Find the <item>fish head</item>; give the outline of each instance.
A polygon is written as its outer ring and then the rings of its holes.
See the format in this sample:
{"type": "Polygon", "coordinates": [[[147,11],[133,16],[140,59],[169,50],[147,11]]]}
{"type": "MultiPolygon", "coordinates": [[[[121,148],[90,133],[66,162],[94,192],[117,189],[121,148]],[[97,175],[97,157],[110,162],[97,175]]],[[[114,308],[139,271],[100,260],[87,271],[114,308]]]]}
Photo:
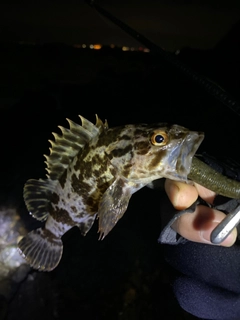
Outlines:
{"type": "MultiPolygon", "coordinates": [[[[187,177],[191,169],[192,159],[204,137],[202,132],[191,131],[179,125],[169,125],[165,124],[149,125],[142,124],[140,125],[127,125],[122,128],[110,129],[106,136],[104,154],[107,154],[109,162],[115,170],[115,176],[114,180],[104,193],[100,201],[98,209],[100,239],[102,239],[109,233],[126,211],[131,195],[143,187],[147,185],[152,187],[153,182],[161,178],[168,178],[180,181],[187,181],[187,177]]],[[[102,148],[102,141],[100,145],[102,148]]]]}
{"type": "Polygon", "coordinates": [[[173,125],[162,130],[161,128],[154,130],[151,136],[151,144],[152,142],[151,150],[152,160],[149,164],[149,170],[158,172],[166,178],[178,180],[186,180],[191,168],[192,159],[204,138],[203,132],[191,131],[184,127],[177,125],[173,125]]]}
{"type": "Polygon", "coordinates": [[[191,168],[192,159],[203,139],[204,135],[202,132],[192,131],[186,128],[175,124],[171,125],[159,123],[161,124],[151,125],[128,126],[128,132],[132,139],[128,139],[132,152],[132,158],[121,166],[121,162],[116,165],[120,168],[122,176],[132,181],[138,181],[144,183],[149,183],[156,179],[163,178],[168,178],[180,181],[186,181],[191,168]]]}

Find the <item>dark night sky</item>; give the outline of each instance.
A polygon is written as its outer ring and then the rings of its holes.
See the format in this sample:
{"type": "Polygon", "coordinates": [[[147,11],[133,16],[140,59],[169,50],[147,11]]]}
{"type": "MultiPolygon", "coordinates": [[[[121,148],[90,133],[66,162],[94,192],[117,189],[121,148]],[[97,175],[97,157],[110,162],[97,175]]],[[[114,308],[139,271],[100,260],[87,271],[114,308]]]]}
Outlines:
{"type": "MultiPolygon", "coordinates": [[[[97,3],[156,43],[164,47],[168,50],[173,50],[186,46],[201,48],[212,48],[231,27],[235,23],[240,19],[240,0],[221,1],[213,0],[181,0],[177,1],[171,0],[167,1],[161,0],[137,0],[121,1],[99,0],[97,3]]],[[[136,45],[137,43],[97,13],[82,0],[46,0],[36,1],[25,0],[21,1],[9,0],[0,5],[0,38],[4,41],[55,42],[61,42],[69,44],[80,43],[97,43],[123,45],[136,45]]]]}

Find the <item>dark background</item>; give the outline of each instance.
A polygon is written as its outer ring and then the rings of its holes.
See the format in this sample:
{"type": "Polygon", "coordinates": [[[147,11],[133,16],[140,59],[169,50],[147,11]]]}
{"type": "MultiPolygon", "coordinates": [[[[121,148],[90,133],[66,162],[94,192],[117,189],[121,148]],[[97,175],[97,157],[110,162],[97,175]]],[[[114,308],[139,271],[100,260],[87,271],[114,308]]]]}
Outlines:
{"type": "MultiPolygon", "coordinates": [[[[240,5],[238,0],[158,0],[126,0],[102,0],[97,2],[103,7],[114,15],[140,32],[153,41],[166,49],[172,51],[187,46],[206,49],[212,48],[229,30],[240,18],[240,5]]],[[[0,19],[1,23],[0,36],[4,41],[8,41],[49,42],[62,42],[67,44],[82,43],[97,43],[135,46],[139,44],[93,10],[82,0],[44,0],[38,1],[22,0],[21,2],[14,0],[0,1],[0,19]]]]}
{"type": "MultiPolygon", "coordinates": [[[[22,189],[25,181],[30,178],[39,178],[45,175],[43,154],[47,154],[52,131],[57,131],[57,125],[67,126],[66,117],[79,123],[78,114],[94,122],[96,112],[102,120],[107,119],[110,126],[142,122],[171,122],[205,132],[205,139],[198,152],[205,151],[219,159],[230,158],[238,163],[239,115],[220,102],[192,80],[153,52],[132,51],[123,52],[120,46],[125,45],[139,48],[139,44],[110,23],[85,4],[73,0],[66,3],[50,1],[13,3],[2,4],[0,56],[1,60],[0,74],[1,168],[1,209],[15,208],[17,212],[15,219],[21,219],[26,229],[35,228],[38,224],[29,216],[22,199],[22,189]],[[101,43],[105,45],[101,50],[81,49],[72,45],[81,43],[101,43]],[[116,45],[115,50],[108,47],[112,42],[116,45]]],[[[166,201],[164,191],[144,188],[132,196],[127,212],[104,241],[99,242],[96,223],[84,239],[76,228],[64,237],[64,254],[59,266],[50,273],[29,272],[20,280],[7,276],[8,286],[13,288],[10,295],[2,294],[0,319],[18,319],[20,314],[23,319],[39,318],[52,319],[80,318],[85,319],[170,319],[196,319],[180,308],[172,292],[172,282],[177,273],[164,260],[164,250],[157,240],[162,227],[161,222],[160,201],[166,201]]],[[[99,4],[170,52],[180,49],[176,58],[200,74],[210,79],[239,100],[239,58],[240,54],[239,35],[239,2],[190,1],[174,2],[161,1],[119,2],[101,1],[99,4]]],[[[1,230],[0,237],[4,238],[5,234],[1,230]]]]}

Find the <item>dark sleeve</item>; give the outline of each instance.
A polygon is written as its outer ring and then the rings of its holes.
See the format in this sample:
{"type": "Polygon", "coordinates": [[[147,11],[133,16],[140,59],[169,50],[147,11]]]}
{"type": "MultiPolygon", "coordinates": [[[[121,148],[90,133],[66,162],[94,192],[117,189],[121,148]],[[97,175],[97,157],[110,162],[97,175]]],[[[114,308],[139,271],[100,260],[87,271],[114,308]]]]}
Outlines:
{"type": "Polygon", "coordinates": [[[213,246],[205,244],[196,243],[189,241],[178,246],[164,245],[164,252],[166,261],[181,273],[175,279],[173,286],[174,292],[179,303],[183,309],[201,319],[240,320],[240,246],[237,244],[229,248],[218,246],[213,246]]]}
{"type": "MultiPolygon", "coordinates": [[[[192,242],[185,239],[178,235],[171,227],[172,223],[181,215],[187,212],[194,212],[197,205],[202,204],[209,206],[207,203],[199,199],[189,208],[183,211],[179,211],[175,210],[166,196],[163,200],[161,207],[161,213],[162,221],[164,226],[159,238],[159,242],[163,245],[165,258],[172,267],[178,271],[175,279],[173,283],[173,289],[176,297],[182,308],[200,319],[223,320],[240,320],[240,252],[239,241],[233,246],[229,248],[192,242]],[[170,221],[166,220],[172,217],[170,221]]],[[[231,200],[221,199],[220,203],[213,207],[226,213],[233,210],[240,203],[236,200],[232,199],[231,200]]]]}

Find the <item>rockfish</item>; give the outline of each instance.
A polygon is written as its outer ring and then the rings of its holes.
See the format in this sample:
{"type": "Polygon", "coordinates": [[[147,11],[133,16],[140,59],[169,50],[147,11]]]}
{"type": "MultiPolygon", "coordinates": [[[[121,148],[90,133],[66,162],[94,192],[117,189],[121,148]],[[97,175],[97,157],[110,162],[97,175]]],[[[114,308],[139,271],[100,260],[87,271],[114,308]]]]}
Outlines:
{"type": "Polygon", "coordinates": [[[46,161],[47,178],[38,180],[32,179],[28,180],[24,187],[24,200],[29,213],[39,221],[45,221],[45,226],[32,231],[22,238],[18,245],[21,252],[27,261],[33,268],[44,271],[51,271],[57,266],[61,258],[63,250],[63,244],[61,238],[71,227],[78,226],[82,235],[86,235],[98,216],[100,239],[102,239],[109,233],[126,211],[130,199],[133,194],[145,186],[150,185],[155,180],[161,178],[168,178],[180,181],[187,181],[191,167],[193,157],[204,137],[202,132],[191,131],[179,125],[170,125],[166,123],[146,124],[132,124],[109,128],[107,122],[102,122],[97,115],[95,125],[80,115],[82,125],[77,124],[67,118],[70,129],[60,127],[62,134],[53,133],[55,139],[51,142],[50,155],[45,155],[46,161]]]}

